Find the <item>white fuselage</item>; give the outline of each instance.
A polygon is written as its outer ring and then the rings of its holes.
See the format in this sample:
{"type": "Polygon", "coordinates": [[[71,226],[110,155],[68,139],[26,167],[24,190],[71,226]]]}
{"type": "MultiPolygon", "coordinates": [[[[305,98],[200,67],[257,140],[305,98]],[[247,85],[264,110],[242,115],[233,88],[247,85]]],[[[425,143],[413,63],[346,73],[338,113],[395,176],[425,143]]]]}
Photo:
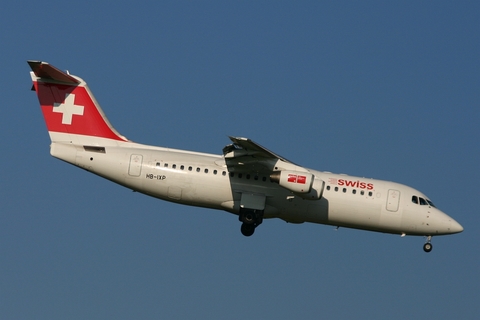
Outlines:
{"type": "MultiPolygon", "coordinates": [[[[379,180],[361,178],[306,169],[317,178],[325,181],[323,196],[318,200],[307,200],[272,182],[269,177],[248,171],[229,172],[224,156],[142,145],[131,142],[114,142],[105,140],[101,147],[90,146],[88,139],[81,144],[76,146],[55,142],[51,146],[51,155],[136,191],[161,199],[183,204],[223,210],[238,214],[240,205],[240,198],[243,193],[261,194],[266,196],[264,218],[279,218],[292,223],[309,222],[398,234],[419,235],[440,235],[458,232],[461,227],[457,222],[441,211],[429,204],[412,203],[412,197],[427,199],[422,193],[412,188],[401,184],[379,180]]],[[[278,165],[289,166],[279,160],[278,165]]],[[[83,138],[76,137],[77,142],[83,138]]]]}

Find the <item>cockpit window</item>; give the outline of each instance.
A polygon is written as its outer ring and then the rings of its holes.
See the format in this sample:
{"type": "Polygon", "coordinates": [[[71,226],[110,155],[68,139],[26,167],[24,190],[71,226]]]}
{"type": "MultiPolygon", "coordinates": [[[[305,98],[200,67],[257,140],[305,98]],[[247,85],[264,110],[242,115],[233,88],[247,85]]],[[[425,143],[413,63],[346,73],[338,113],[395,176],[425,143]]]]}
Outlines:
{"type": "Polygon", "coordinates": [[[418,197],[416,196],[412,196],[412,202],[416,204],[418,204],[418,197]]]}
{"type": "Polygon", "coordinates": [[[427,205],[432,206],[430,207],[435,207],[435,206],[430,200],[422,198],[423,197],[418,197],[414,195],[413,197],[412,195],[412,201],[414,204],[427,205]]]}
{"type": "Polygon", "coordinates": [[[419,198],[420,202],[420,205],[428,205],[428,204],[425,199],[421,198],[419,198]]]}

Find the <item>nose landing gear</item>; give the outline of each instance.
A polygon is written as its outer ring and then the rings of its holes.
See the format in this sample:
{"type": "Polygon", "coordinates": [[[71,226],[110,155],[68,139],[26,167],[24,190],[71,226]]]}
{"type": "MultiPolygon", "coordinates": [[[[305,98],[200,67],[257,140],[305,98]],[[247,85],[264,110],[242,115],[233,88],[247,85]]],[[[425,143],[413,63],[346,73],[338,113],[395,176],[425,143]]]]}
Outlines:
{"type": "Polygon", "coordinates": [[[431,238],[432,238],[431,236],[427,236],[427,238],[426,242],[423,247],[423,250],[428,253],[429,252],[432,250],[433,246],[431,243],[431,238]]]}

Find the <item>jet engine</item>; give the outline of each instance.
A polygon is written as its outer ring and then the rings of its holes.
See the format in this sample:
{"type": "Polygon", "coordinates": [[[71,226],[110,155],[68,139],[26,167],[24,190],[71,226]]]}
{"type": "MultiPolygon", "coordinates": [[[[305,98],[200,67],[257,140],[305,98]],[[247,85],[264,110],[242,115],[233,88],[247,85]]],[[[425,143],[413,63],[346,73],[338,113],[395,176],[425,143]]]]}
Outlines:
{"type": "Polygon", "coordinates": [[[281,186],[293,192],[298,193],[306,193],[310,192],[314,179],[314,175],[310,173],[306,172],[301,172],[284,170],[282,171],[275,171],[270,175],[270,179],[274,182],[278,183],[281,186]]]}
{"type": "Polygon", "coordinates": [[[270,180],[289,190],[296,194],[302,198],[312,200],[319,200],[322,196],[325,183],[323,180],[318,179],[317,180],[313,174],[307,172],[303,172],[283,170],[284,171],[274,171],[270,176],[270,180]]]}

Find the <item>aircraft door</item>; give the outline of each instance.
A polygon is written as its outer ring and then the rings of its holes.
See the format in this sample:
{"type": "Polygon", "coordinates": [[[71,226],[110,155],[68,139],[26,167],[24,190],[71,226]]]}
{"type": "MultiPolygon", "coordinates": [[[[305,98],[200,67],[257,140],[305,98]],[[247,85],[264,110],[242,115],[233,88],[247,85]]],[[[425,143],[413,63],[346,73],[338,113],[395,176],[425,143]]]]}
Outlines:
{"type": "Polygon", "coordinates": [[[394,212],[398,211],[399,205],[400,195],[400,191],[392,189],[389,189],[388,192],[386,207],[387,210],[393,212],[394,212]]]}
{"type": "Polygon", "coordinates": [[[143,157],[142,155],[134,154],[133,153],[130,157],[130,162],[128,172],[130,176],[136,176],[136,177],[140,176],[143,157]]]}

